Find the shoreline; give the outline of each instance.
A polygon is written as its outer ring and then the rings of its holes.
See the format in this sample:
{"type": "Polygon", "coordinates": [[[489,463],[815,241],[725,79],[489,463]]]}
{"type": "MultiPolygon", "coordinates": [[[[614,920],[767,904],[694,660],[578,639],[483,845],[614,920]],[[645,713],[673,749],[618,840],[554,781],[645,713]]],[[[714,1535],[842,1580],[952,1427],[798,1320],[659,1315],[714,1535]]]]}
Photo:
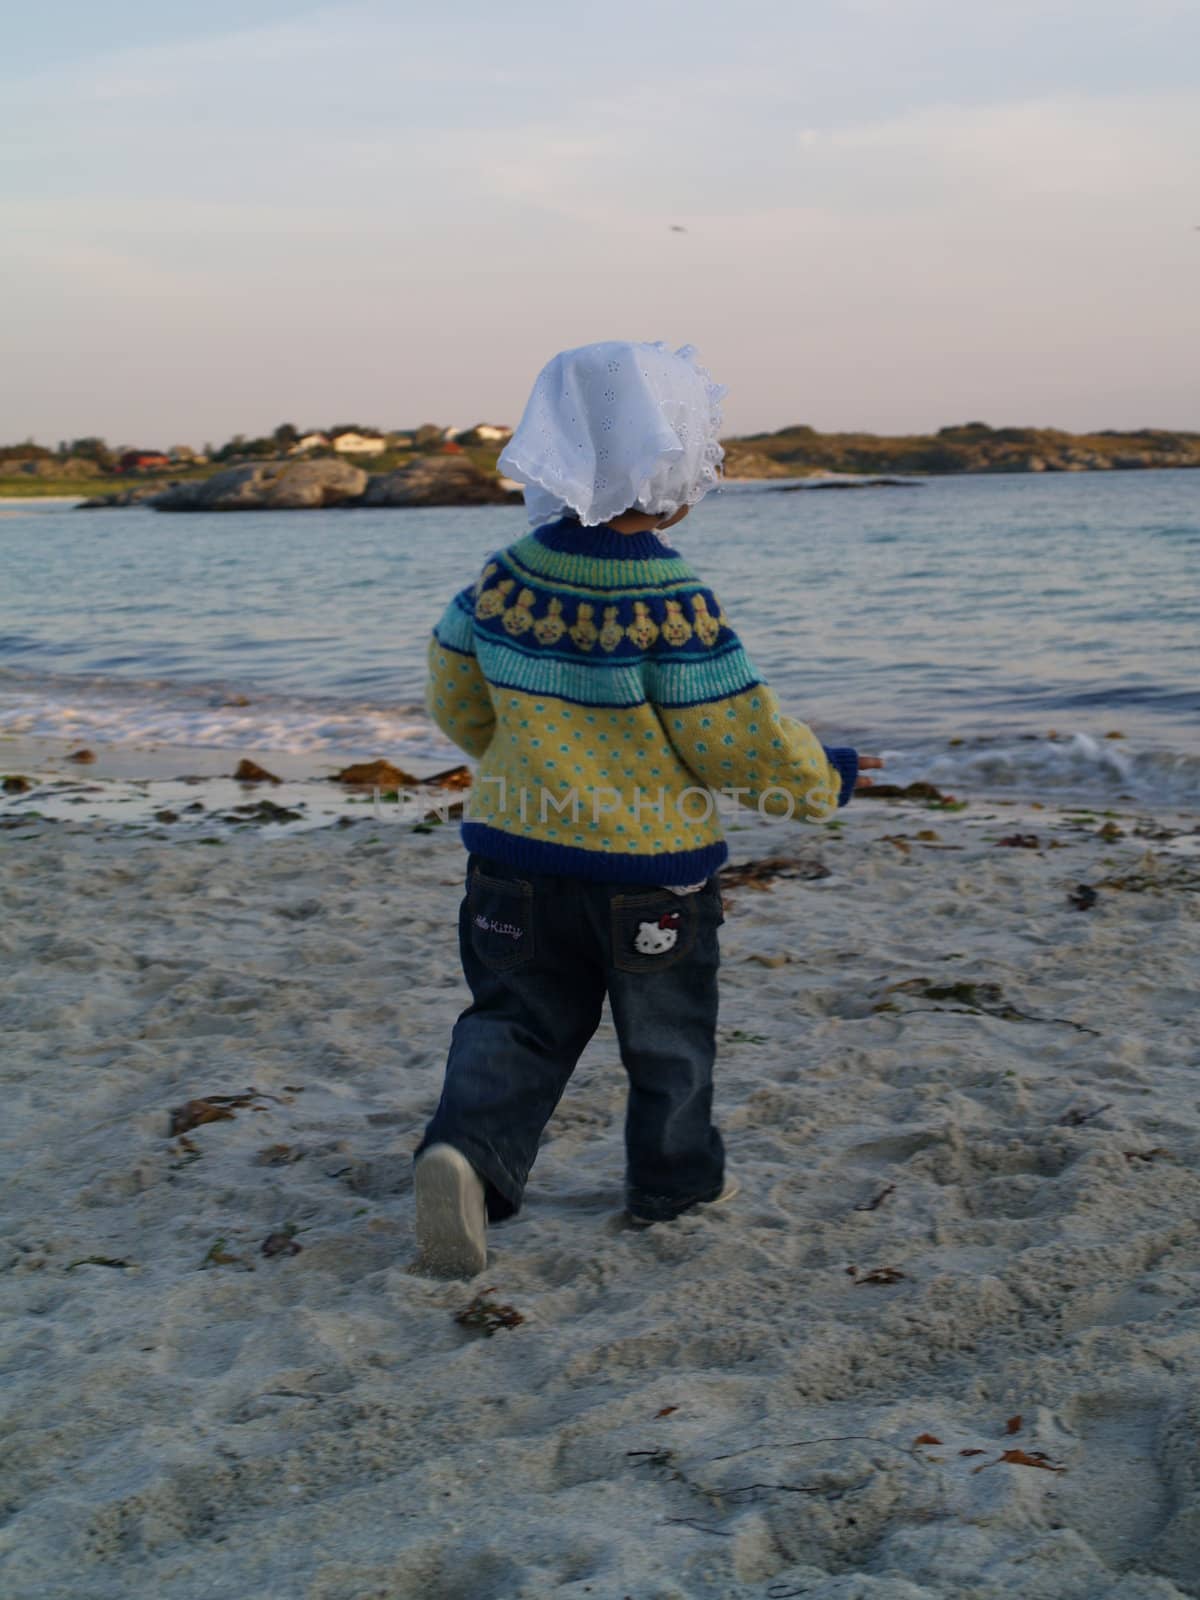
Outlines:
{"type": "MultiPolygon", "coordinates": [[[[759,473],[731,472],[721,481],[738,485],[830,482],[866,487],[903,478],[917,484],[951,478],[1004,477],[1051,477],[1099,474],[1119,476],[1152,472],[1200,470],[1200,459],[1117,465],[1097,462],[1033,467],[1025,465],[939,468],[882,462],[877,466],[849,470],[816,466],[796,470],[782,465],[759,473]]],[[[7,480],[0,495],[0,515],[38,503],[48,508],[89,505],[89,509],[156,509],[138,499],[124,500],[126,493],[154,495],[175,487],[200,487],[218,475],[218,470],[203,477],[175,478],[136,478],[119,483],[99,478],[87,487],[56,494],[39,489],[35,478],[27,491],[17,480],[7,480]]],[[[353,496],[340,509],[418,509],[437,506],[460,509],[481,504],[520,505],[519,486],[497,475],[500,497],[492,502],[471,498],[402,502],[373,502],[353,496]]],[[[257,503],[234,509],[330,509],[330,505],[317,502],[277,507],[257,503]]],[[[285,468],[296,464],[295,460],[262,459],[242,465],[285,468]]],[[[390,476],[386,474],[367,474],[368,478],[390,476]]],[[[462,459],[432,457],[431,461],[462,459]]],[[[187,508],[194,513],[206,508],[187,508]]]]}
{"type": "MultiPolygon", "coordinates": [[[[42,820],[152,831],[156,837],[193,832],[199,827],[219,832],[256,830],[273,837],[366,821],[402,828],[423,821],[442,822],[439,812],[463,799],[460,791],[427,786],[424,781],[458,763],[401,757],[417,784],[397,794],[385,787],[382,793],[333,781],[335,773],[361,757],[271,750],[244,744],[237,749],[154,745],[90,745],[96,760],[84,764],[69,759],[79,741],[8,734],[0,737],[0,776],[18,776],[28,786],[22,791],[0,794],[0,828],[10,830],[42,820]],[[233,775],[240,761],[247,758],[280,781],[240,780],[233,775]]],[[[953,795],[918,781],[941,799],[855,797],[850,809],[855,819],[870,815],[931,816],[936,827],[944,817],[961,815],[968,829],[1000,814],[1011,827],[1070,826],[1080,817],[1175,835],[1178,852],[1200,851],[1200,808],[1164,800],[1151,803],[1134,796],[1015,793],[957,785],[953,795]]],[[[727,833],[771,824],[744,807],[726,820],[727,833]]],[[[847,811],[830,820],[835,829],[844,825],[847,811]]],[[[886,770],[876,781],[890,784],[886,770]]]]}

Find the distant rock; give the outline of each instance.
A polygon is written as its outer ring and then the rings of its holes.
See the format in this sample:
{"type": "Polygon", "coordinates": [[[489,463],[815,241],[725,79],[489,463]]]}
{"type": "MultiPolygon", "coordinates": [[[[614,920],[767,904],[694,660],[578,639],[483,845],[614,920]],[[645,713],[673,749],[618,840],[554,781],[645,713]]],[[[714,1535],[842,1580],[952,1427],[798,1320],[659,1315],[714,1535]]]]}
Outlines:
{"type": "Polygon", "coordinates": [[[151,484],[134,485],[113,493],[92,497],[79,503],[74,510],[90,510],[121,508],[146,503],[164,492],[161,484],[151,484]]]}
{"type": "Polygon", "coordinates": [[[822,479],[803,484],[783,486],[778,492],[785,493],[809,493],[822,490],[847,490],[886,487],[925,487],[920,482],[913,480],[877,477],[872,478],[822,479]]]}
{"type": "Polygon", "coordinates": [[[91,750],[87,748],[80,748],[68,754],[65,758],[70,761],[81,764],[87,764],[95,762],[96,758],[95,753],[91,750]]]}
{"type": "Polygon", "coordinates": [[[358,787],[373,787],[394,789],[418,786],[419,779],[383,759],[353,764],[332,775],[332,781],[358,787]]]}
{"type": "Polygon", "coordinates": [[[472,787],[472,773],[468,767],[460,764],[450,769],[446,769],[421,780],[422,784],[427,787],[437,787],[453,790],[463,790],[472,787]]]}
{"type": "Polygon", "coordinates": [[[247,758],[243,758],[239,762],[233,776],[235,780],[245,783],[253,783],[266,782],[277,784],[281,782],[279,777],[271,773],[253,761],[247,758]]]}
{"type": "Polygon", "coordinates": [[[160,511],[225,511],[320,508],[333,506],[396,507],[443,506],[520,503],[520,494],[502,486],[496,475],[480,469],[466,455],[421,457],[394,472],[370,476],[361,468],[337,458],[251,462],[227,468],[207,480],[179,483],[149,498],[148,503],[160,511]]]}
{"type": "Polygon", "coordinates": [[[393,472],[372,477],[361,504],[372,507],[454,506],[519,503],[520,495],[504,488],[495,475],[482,470],[465,456],[424,456],[393,472]]]}
{"type": "Polygon", "coordinates": [[[339,459],[319,459],[310,461],[250,463],[226,469],[205,480],[178,484],[152,498],[154,510],[173,512],[190,512],[319,508],[358,502],[367,486],[368,476],[363,470],[339,459]]]}
{"type": "Polygon", "coordinates": [[[441,771],[424,778],[420,778],[397,767],[384,758],[375,761],[355,763],[333,774],[331,780],[353,787],[395,790],[405,788],[434,787],[456,791],[466,790],[472,786],[472,775],[469,768],[462,764],[441,771]]]}

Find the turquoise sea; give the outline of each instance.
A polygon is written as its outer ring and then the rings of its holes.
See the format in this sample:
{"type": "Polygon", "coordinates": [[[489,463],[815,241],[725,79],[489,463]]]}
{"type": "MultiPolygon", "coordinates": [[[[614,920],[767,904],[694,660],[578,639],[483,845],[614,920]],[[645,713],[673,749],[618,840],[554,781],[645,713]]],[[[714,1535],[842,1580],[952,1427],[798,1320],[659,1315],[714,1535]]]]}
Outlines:
{"type": "MultiPolygon", "coordinates": [[[[761,484],[726,486],[674,533],[679,547],[714,587],[764,675],[791,710],[832,742],[852,742],[888,757],[890,779],[930,778],[949,790],[1196,803],[1200,788],[1200,471],[932,478],[912,488],[785,492],[761,484]]],[[[400,762],[453,756],[420,708],[428,630],[455,589],[472,580],[489,552],[524,531],[523,513],[511,508],[167,515],[136,509],[90,513],[25,501],[0,505],[0,731],[63,736],[82,742],[312,752],[319,762],[385,754],[400,762]]]]}

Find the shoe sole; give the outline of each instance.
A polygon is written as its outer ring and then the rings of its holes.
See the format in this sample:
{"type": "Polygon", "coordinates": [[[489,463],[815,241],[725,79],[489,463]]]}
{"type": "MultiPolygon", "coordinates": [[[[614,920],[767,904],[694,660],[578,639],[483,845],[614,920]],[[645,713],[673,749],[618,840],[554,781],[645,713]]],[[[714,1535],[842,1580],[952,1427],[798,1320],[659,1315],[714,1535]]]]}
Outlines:
{"type": "Polygon", "coordinates": [[[704,1208],[721,1206],[729,1202],[741,1192],[741,1185],[737,1178],[730,1177],[725,1180],[724,1186],[720,1194],[711,1201],[701,1203],[704,1208]]]}
{"type": "MultiPolygon", "coordinates": [[[[710,1201],[696,1202],[678,1215],[685,1215],[689,1212],[701,1212],[725,1205],[741,1192],[741,1184],[736,1177],[727,1177],[719,1195],[710,1201]]],[[[630,1226],[640,1229],[655,1226],[657,1221],[666,1219],[642,1218],[626,1211],[625,1215],[630,1226]]]]}
{"type": "Polygon", "coordinates": [[[416,1207],[416,1232],[419,1266],[435,1276],[469,1278],[483,1271],[487,1264],[485,1199],[482,1183],[466,1158],[450,1145],[438,1145],[425,1152],[416,1165],[414,1184],[416,1207]]]}

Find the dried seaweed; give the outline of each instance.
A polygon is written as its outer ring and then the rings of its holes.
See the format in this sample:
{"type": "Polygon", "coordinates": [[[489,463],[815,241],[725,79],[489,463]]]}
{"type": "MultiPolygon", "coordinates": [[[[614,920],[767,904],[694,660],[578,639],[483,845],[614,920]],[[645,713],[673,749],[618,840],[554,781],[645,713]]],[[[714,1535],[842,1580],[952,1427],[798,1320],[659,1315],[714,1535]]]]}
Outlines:
{"type": "Polygon", "coordinates": [[[1024,1012],[1005,999],[1002,988],[996,983],[964,980],[944,982],[923,978],[913,978],[890,985],[884,990],[884,998],[872,1006],[875,1012],[896,1011],[897,1007],[889,997],[894,995],[914,997],[944,1003],[925,1008],[912,1009],[988,1015],[1003,1020],[1069,1026],[1082,1033],[1097,1034],[1096,1030],[1070,1019],[1047,1017],[1024,1012]]]}
{"type": "Polygon", "coordinates": [[[235,806],[220,819],[235,822],[279,823],[305,819],[303,810],[281,805],[268,799],[265,798],[235,806]]]}
{"type": "Polygon", "coordinates": [[[1036,1468],[1055,1473],[1064,1473],[1068,1470],[1062,1465],[1053,1463],[1045,1453],[1040,1451],[1030,1452],[1014,1448],[1002,1452],[996,1460],[982,1463],[971,1470],[976,1474],[993,1466],[1006,1463],[1036,1468]]]}
{"type": "Polygon", "coordinates": [[[287,1224],[283,1229],[272,1232],[263,1240],[260,1250],[265,1257],[288,1256],[300,1253],[302,1246],[295,1240],[296,1228],[294,1224],[287,1224]]]}
{"type": "Polygon", "coordinates": [[[260,1110],[267,1108],[254,1102],[277,1098],[249,1086],[244,1092],[233,1095],[210,1095],[190,1100],[183,1105],[172,1109],[170,1116],[169,1135],[173,1137],[187,1133],[204,1124],[222,1120],[234,1120],[234,1110],[245,1108],[260,1110]]]}
{"type": "Polygon", "coordinates": [[[721,889],[732,889],[747,887],[765,891],[778,879],[798,879],[813,881],[831,877],[831,871],[816,857],[772,857],[748,861],[723,868],[720,877],[721,889]]]}
{"type": "Polygon", "coordinates": [[[856,1286],[872,1285],[890,1285],[905,1279],[907,1275],[899,1269],[892,1267],[880,1267],[861,1274],[857,1266],[852,1266],[846,1268],[847,1274],[856,1280],[856,1286]]]}
{"type": "Polygon", "coordinates": [[[254,1266],[243,1257],[225,1249],[227,1242],[226,1238],[220,1237],[212,1244],[201,1262],[201,1270],[217,1266],[234,1265],[239,1266],[248,1271],[254,1271],[254,1266]]]}
{"type": "Polygon", "coordinates": [[[1061,1116],[1057,1120],[1057,1125],[1069,1127],[1081,1126],[1100,1116],[1104,1112],[1111,1108],[1113,1102],[1107,1102],[1097,1107],[1089,1110],[1078,1108],[1070,1108],[1061,1116]]]}
{"type": "Polygon", "coordinates": [[[1200,888],[1200,867],[1195,860],[1181,859],[1164,863],[1149,853],[1139,864],[1140,870],[1100,880],[1100,887],[1121,892],[1161,894],[1172,889],[1194,892],[1200,888]]]}
{"type": "Polygon", "coordinates": [[[870,1212],[878,1209],[881,1204],[896,1190],[896,1184],[888,1183],[871,1198],[855,1205],[853,1209],[859,1212],[870,1212]]]}
{"type": "Polygon", "coordinates": [[[277,1143],[260,1149],[256,1154],[254,1160],[256,1165],[273,1167],[286,1166],[302,1159],[304,1152],[284,1143],[277,1143]]]}
{"type": "Polygon", "coordinates": [[[856,794],[856,798],[917,801],[937,809],[954,810],[964,809],[967,802],[960,801],[928,782],[918,781],[904,786],[886,783],[873,783],[856,794]]]}
{"type": "Polygon", "coordinates": [[[503,1305],[488,1297],[497,1293],[494,1288],[477,1294],[467,1307],[455,1314],[455,1322],[471,1331],[490,1337],[501,1329],[512,1329],[522,1324],[526,1318],[511,1305],[503,1305]]]}

